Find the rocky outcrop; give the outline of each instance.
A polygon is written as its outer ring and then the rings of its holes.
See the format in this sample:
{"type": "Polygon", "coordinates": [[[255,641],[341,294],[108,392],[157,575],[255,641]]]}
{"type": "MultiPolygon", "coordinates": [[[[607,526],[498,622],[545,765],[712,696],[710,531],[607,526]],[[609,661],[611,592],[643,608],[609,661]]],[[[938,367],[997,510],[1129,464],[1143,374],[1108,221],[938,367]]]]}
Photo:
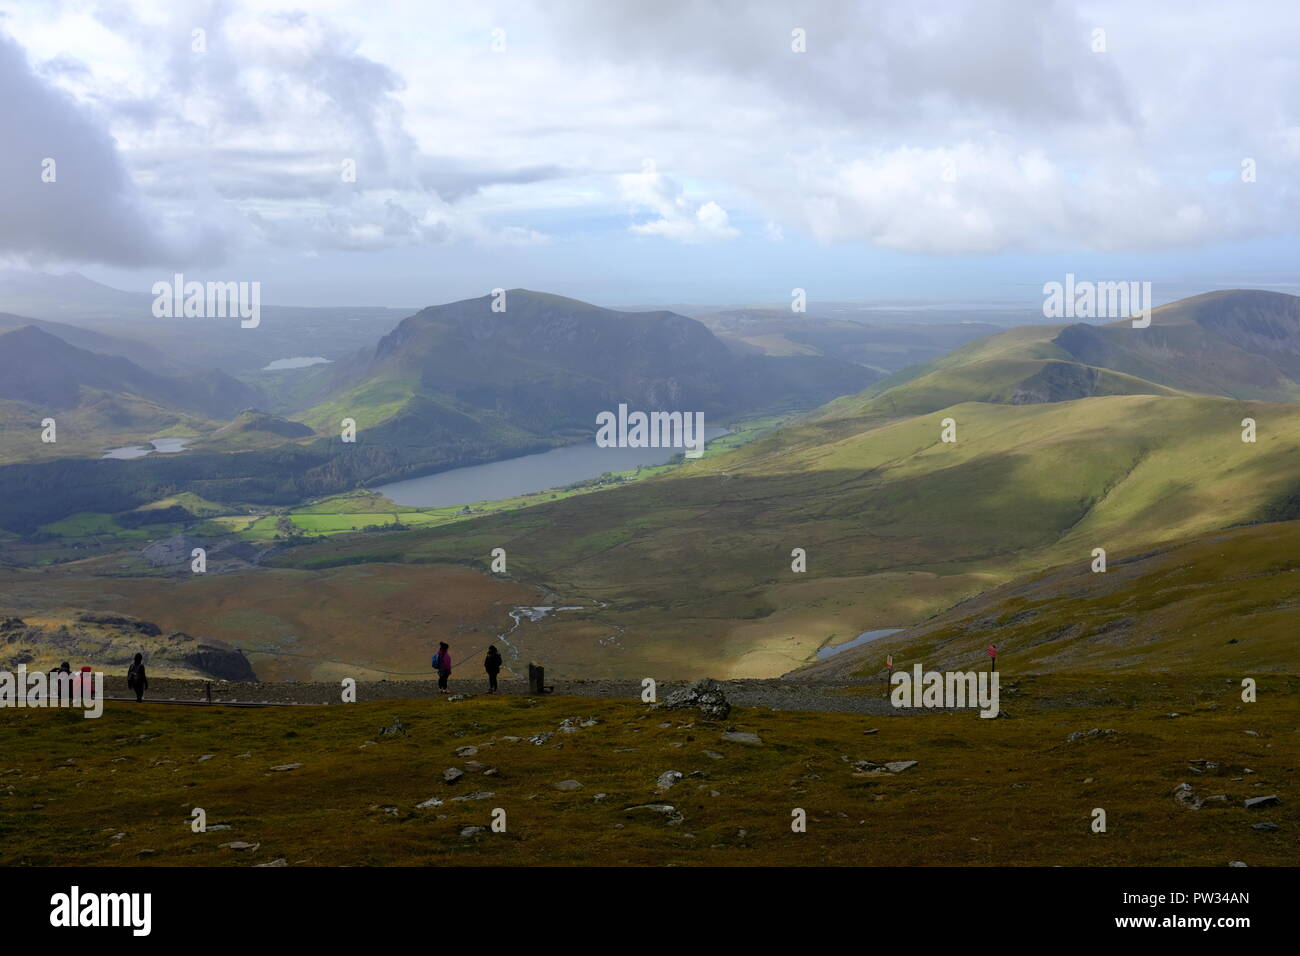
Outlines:
{"type": "Polygon", "coordinates": [[[184,666],[216,679],[237,682],[256,682],[257,678],[250,663],[241,651],[220,642],[205,642],[182,634],[171,636],[181,639],[179,647],[162,650],[150,656],[150,663],[167,661],[184,666]]]}
{"type": "Polygon", "coordinates": [[[147,636],[161,636],[161,630],[156,624],[126,615],[118,614],[86,611],[78,614],[76,620],[82,623],[98,625],[115,628],[119,630],[141,634],[147,636]]]}

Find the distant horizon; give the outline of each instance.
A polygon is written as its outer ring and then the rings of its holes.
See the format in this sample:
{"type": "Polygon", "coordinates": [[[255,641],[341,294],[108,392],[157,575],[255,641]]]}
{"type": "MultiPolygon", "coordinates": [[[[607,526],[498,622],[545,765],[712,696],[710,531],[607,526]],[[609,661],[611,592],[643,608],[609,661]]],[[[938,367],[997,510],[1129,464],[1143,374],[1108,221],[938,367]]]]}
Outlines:
{"type": "MultiPolygon", "coordinates": [[[[951,311],[990,312],[1036,312],[1041,309],[1043,297],[1042,289],[1034,289],[1023,300],[1003,299],[873,298],[851,299],[808,299],[808,310],[818,312],[849,308],[864,312],[951,311]]],[[[630,299],[620,300],[591,299],[554,288],[507,286],[507,289],[523,288],[533,292],[555,295],[618,311],[628,312],[662,310],[704,312],[711,311],[780,310],[789,308],[789,300],[755,301],[673,301],[651,302],[630,299]]],[[[487,296],[491,290],[483,290],[478,293],[430,300],[418,305],[389,301],[360,300],[351,302],[311,302],[264,299],[264,306],[284,308],[376,308],[417,311],[423,309],[487,296]]],[[[1154,304],[1158,306],[1210,292],[1240,290],[1267,291],[1293,295],[1300,294],[1300,283],[1202,283],[1181,288],[1177,294],[1163,293],[1157,283],[1154,292],[1154,304]]],[[[151,296],[150,288],[137,289],[125,288],[94,277],[79,269],[56,271],[11,268],[0,270],[0,311],[4,310],[3,284],[17,277],[61,279],[79,277],[118,294],[151,296]]],[[[194,270],[189,275],[195,278],[223,275],[220,270],[194,270]]],[[[1059,277],[1049,276],[1044,281],[1054,281],[1059,277]]],[[[160,280],[154,276],[148,284],[160,280]]]]}

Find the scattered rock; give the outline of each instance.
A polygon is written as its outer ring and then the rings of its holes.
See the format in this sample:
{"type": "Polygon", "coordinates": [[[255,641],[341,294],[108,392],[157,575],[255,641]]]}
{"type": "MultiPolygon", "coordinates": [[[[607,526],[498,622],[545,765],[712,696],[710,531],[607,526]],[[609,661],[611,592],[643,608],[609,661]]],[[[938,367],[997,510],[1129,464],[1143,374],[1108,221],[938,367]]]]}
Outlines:
{"type": "Polygon", "coordinates": [[[463,838],[474,838],[486,832],[486,828],[482,826],[465,826],[460,832],[460,836],[463,838]]]}
{"type": "Polygon", "coordinates": [[[858,760],[853,765],[858,775],[877,776],[891,775],[903,772],[917,765],[917,760],[892,761],[881,764],[866,760],[858,760]]]}
{"type": "Polygon", "coordinates": [[[1270,822],[1263,822],[1251,825],[1251,829],[1262,831],[1274,831],[1279,829],[1278,823],[1270,822]]]}
{"type": "Polygon", "coordinates": [[[253,865],[258,868],[269,867],[286,867],[288,866],[286,858],[278,858],[272,861],[260,864],[253,865]]]}
{"type": "Polygon", "coordinates": [[[381,737],[392,737],[405,736],[407,728],[401,721],[400,718],[394,718],[393,722],[387,726],[379,729],[378,734],[381,737]]]}
{"type": "Polygon", "coordinates": [[[626,807],[624,811],[629,814],[638,813],[660,814],[670,826],[682,823],[684,818],[672,804],[656,802],[626,807]]]}
{"type": "Polygon", "coordinates": [[[704,755],[712,759],[717,760],[725,759],[725,755],[722,754],[715,751],[707,749],[703,751],[704,755]]]}
{"type": "Polygon", "coordinates": [[[416,809],[426,809],[441,806],[443,802],[442,800],[436,797],[432,797],[416,805],[416,809]]]}
{"type": "Polygon", "coordinates": [[[542,746],[554,735],[550,732],[543,732],[527,738],[528,742],[532,743],[537,746],[542,746]]]}
{"type": "Polygon", "coordinates": [[[602,792],[594,795],[593,802],[601,802],[607,798],[609,794],[602,792]]]}
{"type": "Polygon", "coordinates": [[[872,728],[864,731],[864,735],[870,735],[878,733],[878,728],[872,728]]]}
{"type": "Polygon", "coordinates": [[[1227,865],[1230,867],[1247,867],[1247,864],[1241,861],[1232,861],[1227,865]]]}
{"type": "Polygon", "coordinates": [[[459,748],[455,751],[455,755],[461,758],[472,757],[478,754],[478,750],[477,746],[467,745],[459,748]]]}
{"type": "Polygon", "coordinates": [[[735,731],[728,731],[721,734],[721,739],[729,742],[746,744],[751,745],[762,745],[763,741],[756,733],[735,731]]]}
{"type": "Polygon", "coordinates": [[[449,768],[444,770],[442,775],[444,783],[451,784],[455,782],[465,775],[463,771],[457,768],[449,768]]]}
{"type": "Polygon", "coordinates": [[[270,770],[274,772],[283,772],[292,771],[300,768],[304,765],[300,763],[291,763],[289,764],[279,765],[271,767],[270,770]]]}
{"type": "Polygon", "coordinates": [[[456,802],[474,801],[488,799],[494,797],[496,793],[484,791],[471,793],[450,798],[456,802]]]}
{"type": "Polygon", "coordinates": [[[1067,742],[1072,742],[1083,739],[1099,736],[1106,736],[1115,734],[1116,730],[1110,729],[1103,730],[1096,728],[1090,729],[1092,730],[1073,732],[1066,737],[1067,742]]]}
{"type": "Polygon", "coordinates": [[[212,754],[205,754],[198,757],[196,761],[198,763],[206,762],[216,756],[212,754]]]}
{"type": "Polygon", "coordinates": [[[567,779],[553,784],[552,785],[554,789],[562,791],[574,791],[582,789],[583,785],[579,781],[572,779],[567,779]]]}
{"type": "Polygon", "coordinates": [[[255,844],[242,841],[227,842],[229,843],[219,844],[220,848],[229,848],[236,851],[255,851],[260,847],[260,843],[255,844]]]}

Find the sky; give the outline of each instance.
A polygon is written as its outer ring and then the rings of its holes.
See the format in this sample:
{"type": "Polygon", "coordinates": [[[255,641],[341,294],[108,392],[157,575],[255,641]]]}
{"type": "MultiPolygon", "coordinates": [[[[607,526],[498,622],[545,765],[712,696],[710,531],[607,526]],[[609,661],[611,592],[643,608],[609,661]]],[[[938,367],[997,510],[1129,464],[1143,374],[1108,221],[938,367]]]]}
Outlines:
{"type": "Polygon", "coordinates": [[[1083,279],[1151,281],[1157,302],[1213,288],[1251,287],[1300,292],[1296,206],[1300,193],[1300,3],[1098,2],[915,0],[911,3],[552,0],[548,2],[185,2],[0,2],[0,267],[82,274],[140,292],[180,271],[190,280],[261,281],[264,303],[420,306],[524,286],[609,305],[786,303],[798,287],[812,300],[1024,304],[1042,300],[1042,285],[1073,273],[1083,279]]]}

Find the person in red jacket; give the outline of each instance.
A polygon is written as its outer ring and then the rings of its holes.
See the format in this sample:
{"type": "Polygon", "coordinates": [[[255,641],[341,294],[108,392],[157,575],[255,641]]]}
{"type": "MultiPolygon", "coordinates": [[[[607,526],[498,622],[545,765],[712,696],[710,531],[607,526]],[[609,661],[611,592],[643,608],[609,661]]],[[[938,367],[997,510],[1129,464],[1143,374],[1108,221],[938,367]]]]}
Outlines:
{"type": "Polygon", "coordinates": [[[438,686],[441,693],[448,693],[448,681],[452,668],[452,663],[448,643],[440,642],[438,651],[433,657],[433,665],[438,673],[438,686]]]}

